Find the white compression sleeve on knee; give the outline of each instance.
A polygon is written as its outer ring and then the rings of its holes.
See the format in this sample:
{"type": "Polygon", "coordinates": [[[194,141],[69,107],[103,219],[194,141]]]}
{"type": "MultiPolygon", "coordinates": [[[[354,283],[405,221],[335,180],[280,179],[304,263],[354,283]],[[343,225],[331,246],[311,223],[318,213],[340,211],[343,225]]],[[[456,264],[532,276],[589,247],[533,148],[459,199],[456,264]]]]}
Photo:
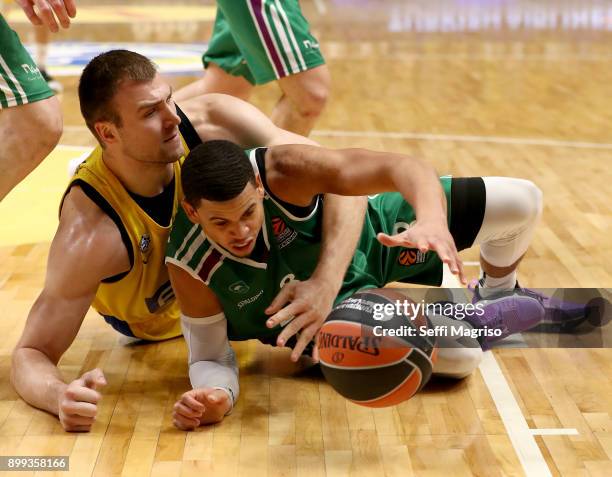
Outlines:
{"type": "Polygon", "coordinates": [[[223,312],[219,314],[202,318],[193,318],[181,314],[181,326],[189,351],[189,370],[190,380],[193,388],[208,387],[221,389],[227,392],[230,396],[232,404],[237,400],[239,392],[238,371],[234,352],[230,346],[227,335],[227,320],[223,312]]]}
{"type": "Polygon", "coordinates": [[[516,262],[527,250],[531,242],[534,232],[542,213],[542,193],[538,187],[530,181],[521,179],[501,177],[483,177],[486,189],[486,206],[482,225],[474,243],[480,245],[480,252],[485,261],[496,267],[507,267],[516,262]]]}

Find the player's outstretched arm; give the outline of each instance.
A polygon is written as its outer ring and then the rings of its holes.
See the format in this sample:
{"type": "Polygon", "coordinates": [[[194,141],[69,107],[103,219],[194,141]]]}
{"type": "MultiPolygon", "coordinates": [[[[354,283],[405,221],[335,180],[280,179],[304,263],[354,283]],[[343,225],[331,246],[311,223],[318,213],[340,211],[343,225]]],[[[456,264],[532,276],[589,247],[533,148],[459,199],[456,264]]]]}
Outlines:
{"type": "Polygon", "coordinates": [[[69,194],[64,204],[59,226],[50,249],[44,288],[31,309],[22,335],[12,355],[11,380],[19,395],[28,403],[58,416],[63,427],[69,431],[88,431],[94,422],[100,397],[99,388],[107,383],[101,370],[88,371],[72,382],[66,382],[57,368],[57,364],[76,336],[101,280],[126,270],[130,266],[126,250],[121,256],[121,238],[118,230],[110,220],[86,198],[80,189],[75,188],[69,194]],[[84,206],[88,212],[83,216],[84,206]]]}
{"type": "Polygon", "coordinates": [[[68,28],[70,25],[70,19],[76,17],[76,6],[74,0],[16,0],[32,24],[37,25],[44,25],[53,32],[59,31],[58,21],[63,28],[68,28]]]}
{"type": "Polygon", "coordinates": [[[238,369],[234,353],[229,344],[227,333],[227,321],[216,295],[203,283],[175,264],[169,262],[168,266],[170,279],[181,309],[181,325],[189,352],[189,375],[193,390],[184,393],[175,404],[173,411],[173,422],[176,427],[183,430],[192,430],[200,425],[220,422],[231,410],[239,394],[238,369]]]}
{"type": "Polygon", "coordinates": [[[451,271],[456,274],[465,282],[462,265],[447,224],[446,199],[435,170],[432,166],[423,161],[406,155],[375,152],[362,149],[333,150],[302,145],[288,145],[269,148],[266,154],[266,176],[269,188],[282,199],[297,205],[308,205],[315,194],[330,193],[345,195],[366,195],[389,191],[399,191],[407,202],[414,208],[417,220],[413,227],[392,237],[380,233],[378,238],[384,245],[417,248],[424,252],[435,249],[442,261],[448,264],[451,271]]]}

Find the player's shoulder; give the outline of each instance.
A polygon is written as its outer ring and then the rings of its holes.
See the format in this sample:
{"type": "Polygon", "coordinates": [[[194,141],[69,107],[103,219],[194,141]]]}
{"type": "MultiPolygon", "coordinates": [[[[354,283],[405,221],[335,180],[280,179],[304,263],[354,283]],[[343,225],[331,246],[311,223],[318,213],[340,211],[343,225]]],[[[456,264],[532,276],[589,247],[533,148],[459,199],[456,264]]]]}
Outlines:
{"type": "Polygon", "coordinates": [[[128,252],[125,246],[119,229],[112,219],[91,200],[80,187],[74,185],[66,195],[61,211],[59,225],[53,241],[52,247],[53,257],[58,253],[67,268],[82,268],[83,264],[87,264],[88,274],[96,274],[103,278],[120,273],[128,269],[130,264],[128,252]]]}
{"type": "Polygon", "coordinates": [[[60,220],[57,235],[65,236],[72,244],[93,245],[98,249],[102,246],[111,248],[123,242],[119,229],[115,223],[78,185],[73,185],[67,193],[63,202],[60,214],[60,220]]]}
{"type": "Polygon", "coordinates": [[[179,208],[174,218],[173,224],[166,249],[166,257],[179,261],[186,261],[188,252],[190,255],[196,252],[202,247],[207,246],[207,242],[204,236],[200,225],[191,222],[182,208],[179,208]]]}

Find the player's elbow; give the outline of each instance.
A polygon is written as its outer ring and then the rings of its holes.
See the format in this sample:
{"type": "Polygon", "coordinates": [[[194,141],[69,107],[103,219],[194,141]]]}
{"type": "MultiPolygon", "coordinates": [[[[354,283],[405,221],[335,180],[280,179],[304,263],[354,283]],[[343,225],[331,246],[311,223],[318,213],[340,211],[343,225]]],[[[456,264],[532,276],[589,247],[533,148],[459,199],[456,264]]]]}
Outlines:
{"type": "Polygon", "coordinates": [[[293,145],[285,145],[283,146],[276,146],[269,149],[267,155],[265,163],[266,165],[266,175],[268,176],[275,175],[290,178],[300,174],[300,164],[303,166],[306,159],[303,155],[300,147],[293,145]]]}

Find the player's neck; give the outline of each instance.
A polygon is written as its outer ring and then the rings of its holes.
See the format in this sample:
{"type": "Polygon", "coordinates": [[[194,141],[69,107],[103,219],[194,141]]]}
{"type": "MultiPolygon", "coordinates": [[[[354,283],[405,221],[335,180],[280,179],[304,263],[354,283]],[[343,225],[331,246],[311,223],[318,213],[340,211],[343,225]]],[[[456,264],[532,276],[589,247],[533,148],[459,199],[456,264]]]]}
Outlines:
{"type": "Polygon", "coordinates": [[[162,193],[164,189],[174,177],[174,168],[172,163],[147,163],[141,162],[125,157],[117,157],[106,151],[103,154],[103,159],[106,165],[115,175],[127,190],[135,194],[145,197],[153,197],[162,193]]]}

